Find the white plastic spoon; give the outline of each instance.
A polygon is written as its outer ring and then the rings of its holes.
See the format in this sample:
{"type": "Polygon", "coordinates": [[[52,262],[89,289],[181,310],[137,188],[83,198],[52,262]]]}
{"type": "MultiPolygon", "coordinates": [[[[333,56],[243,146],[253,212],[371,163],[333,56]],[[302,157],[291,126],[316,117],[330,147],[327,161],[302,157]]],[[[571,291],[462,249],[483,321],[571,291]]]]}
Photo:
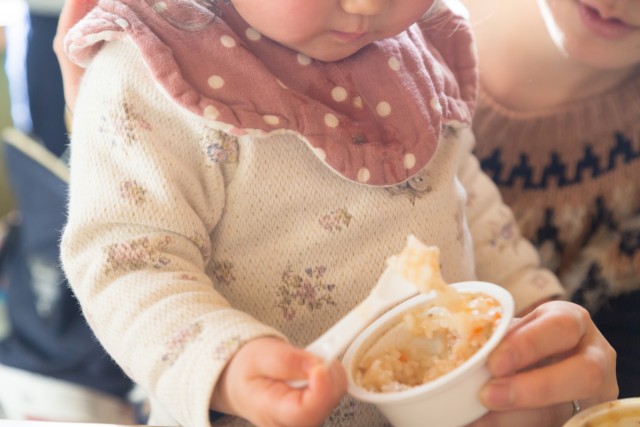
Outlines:
{"type": "MultiPolygon", "coordinates": [[[[379,279],[377,283],[368,296],[357,306],[317,339],[307,346],[306,350],[323,358],[329,364],[336,358],[345,351],[348,346],[365,328],[386,311],[420,292],[417,287],[412,283],[403,278],[402,274],[394,267],[388,266],[379,279]]],[[[288,382],[292,387],[303,388],[307,384],[306,380],[288,382]]]]}

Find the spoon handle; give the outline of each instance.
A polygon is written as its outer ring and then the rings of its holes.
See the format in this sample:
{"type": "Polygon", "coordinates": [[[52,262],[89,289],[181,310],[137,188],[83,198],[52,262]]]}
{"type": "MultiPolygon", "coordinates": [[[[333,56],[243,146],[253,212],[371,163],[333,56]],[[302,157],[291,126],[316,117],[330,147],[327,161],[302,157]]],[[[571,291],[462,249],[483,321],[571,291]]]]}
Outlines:
{"type": "Polygon", "coordinates": [[[386,301],[382,300],[375,295],[370,295],[317,339],[307,346],[306,350],[321,357],[328,363],[330,363],[346,350],[350,343],[375,319],[386,310],[386,301]]]}
{"type": "MultiPolygon", "coordinates": [[[[371,294],[357,306],[318,338],[304,349],[324,359],[327,365],[331,364],[333,360],[339,356],[357,336],[367,326],[380,314],[386,310],[386,301],[380,299],[375,294],[371,294]]],[[[296,388],[304,388],[307,384],[306,380],[289,381],[290,386],[296,388]]]]}
{"type": "MultiPolygon", "coordinates": [[[[377,283],[366,298],[346,315],[318,338],[306,347],[306,350],[323,358],[329,364],[346,350],[349,345],[366,327],[387,310],[419,292],[417,288],[411,283],[402,278],[400,274],[393,268],[387,268],[380,277],[377,283]]],[[[289,386],[297,388],[302,388],[306,386],[306,380],[290,381],[289,386]]]]}

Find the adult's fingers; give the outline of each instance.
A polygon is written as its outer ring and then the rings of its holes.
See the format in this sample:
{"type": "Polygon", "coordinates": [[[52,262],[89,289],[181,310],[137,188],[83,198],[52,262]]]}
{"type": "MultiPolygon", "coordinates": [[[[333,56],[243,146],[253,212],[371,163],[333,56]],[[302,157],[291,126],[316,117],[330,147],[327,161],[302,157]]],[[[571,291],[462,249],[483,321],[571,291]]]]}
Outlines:
{"type": "Polygon", "coordinates": [[[587,332],[592,324],[589,314],[581,307],[575,304],[561,301],[552,301],[540,306],[523,318],[516,322],[503,341],[489,357],[488,366],[493,376],[498,376],[510,375],[518,371],[543,362],[548,358],[560,356],[575,349],[587,332]]]}
{"type": "Polygon", "coordinates": [[[478,420],[466,427],[511,427],[515,426],[522,427],[553,427],[561,425],[573,415],[574,408],[572,402],[564,402],[553,406],[539,409],[529,409],[505,412],[490,412],[478,420]]]}
{"type": "Polygon", "coordinates": [[[526,370],[515,375],[490,380],[483,388],[481,395],[482,400],[491,408],[495,410],[501,410],[515,408],[539,408],[576,399],[587,399],[599,393],[600,389],[604,386],[606,374],[610,369],[606,356],[598,347],[587,346],[572,356],[531,370],[526,370]]]}
{"type": "Polygon", "coordinates": [[[65,100],[68,107],[72,110],[75,108],[75,103],[81,78],[84,73],[84,69],[71,62],[64,52],[64,39],[69,29],[90,11],[97,4],[97,0],[66,0],[58,22],[57,32],[52,45],[58,59],[63,78],[65,100]]]}
{"type": "Polygon", "coordinates": [[[583,308],[568,302],[555,301],[545,304],[529,315],[519,321],[491,357],[489,366],[494,378],[485,385],[481,394],[484,404],[495,410],[539,408],[579,399],[583,407],[616,398],[618,391],[615,373],[615,352],[597,328],[583,308]]]}

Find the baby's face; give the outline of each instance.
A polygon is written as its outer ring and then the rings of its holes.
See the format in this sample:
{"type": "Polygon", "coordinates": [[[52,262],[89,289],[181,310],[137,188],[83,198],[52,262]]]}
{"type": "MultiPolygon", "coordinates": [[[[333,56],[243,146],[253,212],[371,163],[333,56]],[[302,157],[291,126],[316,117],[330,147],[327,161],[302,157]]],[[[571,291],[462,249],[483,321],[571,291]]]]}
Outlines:
{"type": "Polygon", "coordinates": [[[537,0],[548,28],[556,44],[571,58],[579,62],[598,69],[624,69],[640,66],[640,0],[537,0]]]}
{"type": "Polygon", "coordinates": [[[436,0],[232,0],[233,5],[246,22],[263,35],[292,49],[313,58],[324,61],[336,61],[350,56],[369,43],[398,34],[420,19],[436,0]]]}

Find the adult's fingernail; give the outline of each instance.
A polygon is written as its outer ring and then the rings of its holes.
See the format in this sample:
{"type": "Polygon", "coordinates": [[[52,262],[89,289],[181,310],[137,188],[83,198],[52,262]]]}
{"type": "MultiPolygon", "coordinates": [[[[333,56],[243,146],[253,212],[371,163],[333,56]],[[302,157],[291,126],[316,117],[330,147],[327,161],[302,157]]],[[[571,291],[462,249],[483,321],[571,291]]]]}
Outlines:
{"type": "Polygon", "coordinates": [[[488,367],[491,373],[496,377],[508,375],[515,373],[517,368],[517,354],[511,347],[506,347],[503,349],[497,350],[490,358],[488,362],[488,367]]]}
{"type": "Polygon", "coordinates": [[[513,390],[508,381],[498,380],[492,380],[484,387],[481,393],[481,399],[485,405],[492,409],[506,409],[511,408],[515,399],[513,390]]]}

